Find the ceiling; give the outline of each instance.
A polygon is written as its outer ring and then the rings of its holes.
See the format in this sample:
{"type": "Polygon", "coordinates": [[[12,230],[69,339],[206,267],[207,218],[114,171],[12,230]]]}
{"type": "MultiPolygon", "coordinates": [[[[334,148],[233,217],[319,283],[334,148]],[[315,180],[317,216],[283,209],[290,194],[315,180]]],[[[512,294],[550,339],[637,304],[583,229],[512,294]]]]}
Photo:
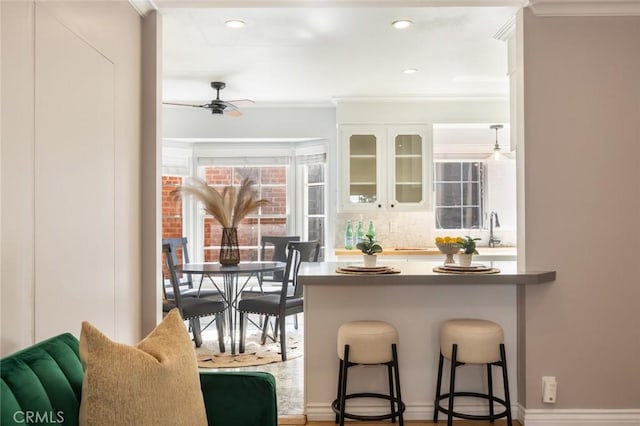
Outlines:
{"type": "Polygon", "coordinates": [[[294,105],[331,105],[340,100],[361,99],[401,99],[454,97],[507,98],[508,92],[506,43],[494,37],[516,12],[518,6],[484,7],[367,7],[197,7],[175,7],[180,2],[156,0],[155,4],[163,18],[163,101],[204,103],[215,97],[210,81],[225,81],[228,87],[221,92],[222,100],[253,99],[257,106],[277,104],[294,105]],[[393,29],[391,22],[399,19],[410,19],[414,25],[404,30],[393,29]],[[227,28],[224,23],[231,18],[246,21],[246,27],[239,29],[227,28]],[[407,76],[402,70],[415,67],[419,72],[407,76]]]}

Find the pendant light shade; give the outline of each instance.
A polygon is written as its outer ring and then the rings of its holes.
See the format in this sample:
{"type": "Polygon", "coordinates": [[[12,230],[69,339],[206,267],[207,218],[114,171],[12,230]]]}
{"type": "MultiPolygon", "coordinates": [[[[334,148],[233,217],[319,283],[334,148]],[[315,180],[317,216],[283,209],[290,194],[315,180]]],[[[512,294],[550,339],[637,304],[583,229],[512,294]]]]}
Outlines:
{"type": "Polygon", "coordinates": [[[493,152],[488,158],[490,159],[499,160],[503,158],[498,140],[498,130],[502,129],[504,126],[500,124],[490,125],[490,129],[494,129],[496,133],[495,143],[493,148],[493,152]]]}

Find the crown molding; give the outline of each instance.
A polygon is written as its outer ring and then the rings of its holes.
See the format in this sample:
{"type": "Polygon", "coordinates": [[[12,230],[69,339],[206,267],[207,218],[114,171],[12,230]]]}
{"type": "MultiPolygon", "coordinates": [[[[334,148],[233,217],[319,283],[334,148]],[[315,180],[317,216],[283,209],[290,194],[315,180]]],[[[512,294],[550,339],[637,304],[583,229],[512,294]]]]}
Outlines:
{"type": "Polygon", "coordinates": [[[128,0],[132,6],[138,13],[142,17],[144,17],[150,12],[158,9],[156,5],[153,0],[128,0]]]}
{"type": "Polygon", "coordinates": [[[209,8],[213,7],[234,8],[309,7],[478,7],[504,7],[521,6],[525,4],[527,0],[154,0],[162,8],[209,8]]]}
{"type": "Polygon", "coordinates": [[[640,0],[529,0],[529,8],[538,16],[640,16],[640,0]]]}

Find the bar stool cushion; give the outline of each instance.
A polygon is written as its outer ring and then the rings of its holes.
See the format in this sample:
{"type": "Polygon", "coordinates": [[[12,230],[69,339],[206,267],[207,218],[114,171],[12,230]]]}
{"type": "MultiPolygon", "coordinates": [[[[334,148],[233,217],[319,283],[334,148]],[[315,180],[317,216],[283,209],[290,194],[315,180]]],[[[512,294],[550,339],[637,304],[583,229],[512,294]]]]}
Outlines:
{"type": "Polygon", "coordinates": [[[345,345],[349,345],[349,362],[359,364],[379,364],[388,362],[393,360],[392,349],[392,344],[398,344],[398,333],[395,327],[388,323],[381,321],[353,321],[341,325],[338,331],[337,340],[337,351],[340,359],[344,359],[344,349],[345,345]]]}
{"type": "Polygon", "coordinates": [[[457,343],[457,361],[470,364],[486,364],[496,362],[500,360],[500,346],[504,341],[504,335],[502,327],[498,324],[491,321],[478,319],[457,319],[444,322],[440,331],[440,344],[442,356],[450,360],[452,356],[452,345],[457,343]]]}

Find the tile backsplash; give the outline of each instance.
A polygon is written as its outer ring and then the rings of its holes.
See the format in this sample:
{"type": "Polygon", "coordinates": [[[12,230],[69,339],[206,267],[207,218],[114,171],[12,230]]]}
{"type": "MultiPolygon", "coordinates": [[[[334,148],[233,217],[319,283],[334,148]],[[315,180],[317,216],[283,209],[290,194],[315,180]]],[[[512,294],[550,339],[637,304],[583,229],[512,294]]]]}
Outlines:
{"type": "MultiPolygon", "coordinates": [[[[376,238],[384,247],[395,248],[414,248],[435,247],[434,240],[436,236],[448,235],[453,236],[463,236],[468,235],[482,238],[478,245],[487,247],[489,235],[489,229],[435,230],[434,212],[374,212],[372,213],[340,213],[336,215],[335,233],[336,248],[344,248],[344,237],[347,221],[351,220],[355,229],[359,220],[363,221],[364,230],[366,234],[369,221],[373,221],[376,233],[376,238]]],[[[494,237],[501,239],[502,246],[516,246],[516,230],[503,227],[494,230],[494,237]]]]}

